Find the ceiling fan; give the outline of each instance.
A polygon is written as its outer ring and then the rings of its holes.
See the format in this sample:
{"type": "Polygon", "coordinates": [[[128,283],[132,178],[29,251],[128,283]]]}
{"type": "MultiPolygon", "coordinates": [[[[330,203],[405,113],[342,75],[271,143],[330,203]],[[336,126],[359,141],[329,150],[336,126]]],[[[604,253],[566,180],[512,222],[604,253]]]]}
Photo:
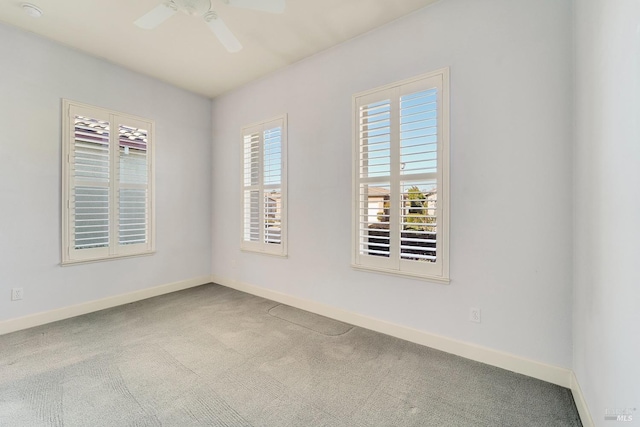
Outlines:
{"type": "MultiPolygon", "coordinates": [[[[154,29],[179,11],[191,16],[199,17],[203,19],[217,37],[224,47],[230,52],[239,52],[242,48],[241,43],[229,29],[224,22],[219,16],[211,7],[211,0],[165,0],[159,5],[135,21],[134,24],[139,27],[145,29],[154,29]]],[[[226,4],[233,7],[249,9],[273,13],[283,13],[285,8],[285,0],[221,0],[226,4]]]]}

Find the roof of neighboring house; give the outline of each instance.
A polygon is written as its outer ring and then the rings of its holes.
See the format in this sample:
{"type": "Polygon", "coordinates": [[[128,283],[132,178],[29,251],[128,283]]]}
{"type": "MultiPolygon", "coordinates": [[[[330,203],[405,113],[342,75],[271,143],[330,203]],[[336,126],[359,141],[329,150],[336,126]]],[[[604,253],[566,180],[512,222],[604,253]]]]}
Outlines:
{"type": "Polygon", "coordinates": [[[387,196],[391,193],[388,189],[380,187],[370,187],[369,186],[368,191],[369,196],[387,196]]]}

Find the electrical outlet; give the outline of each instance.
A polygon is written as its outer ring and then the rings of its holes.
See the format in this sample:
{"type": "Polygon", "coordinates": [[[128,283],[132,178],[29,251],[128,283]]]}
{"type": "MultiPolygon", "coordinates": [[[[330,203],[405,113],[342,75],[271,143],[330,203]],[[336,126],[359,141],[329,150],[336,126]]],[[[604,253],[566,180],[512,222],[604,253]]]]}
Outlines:
{"type": "Polygon", "coordinates": [[[469,320],[473,322],[480,323],[481,321],[481,310],[478,308],[476,308],[472,307],[471,309],[470,307],[469,320]]]}
{"type": "Polygon", "coordinates": [[[13,301],[22,300],[24,296],[24,293],[23,288],[12,288],[11,295],[12,302],[13,301]]]}

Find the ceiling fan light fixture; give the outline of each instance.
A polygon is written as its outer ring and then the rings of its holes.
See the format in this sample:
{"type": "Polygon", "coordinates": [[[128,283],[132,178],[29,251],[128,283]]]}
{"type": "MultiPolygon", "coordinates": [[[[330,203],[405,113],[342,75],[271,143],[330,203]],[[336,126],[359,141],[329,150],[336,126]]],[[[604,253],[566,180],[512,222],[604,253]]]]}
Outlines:
{"type": "Polygon", "coordinates": [[[42,10],[36,6],[32,4],[28,3],[22,3],[21,6],[24,12],[28,15],[34,18],[38,18],[42,16],[43,14],[42,10]]]}
{"type": "Polygon", "coordinates": [[[208,11],[203,17],[206,23],[213,21],[212,20],[219,18],[216,12],[212,11],[208,11]]]}
{"type": "Polygon", "coordinates": [[[211,8],[211,4],[210,0],[171,0],[176,5],[177,9],[189,15],[194,16],[204,16],[211,8]]]}

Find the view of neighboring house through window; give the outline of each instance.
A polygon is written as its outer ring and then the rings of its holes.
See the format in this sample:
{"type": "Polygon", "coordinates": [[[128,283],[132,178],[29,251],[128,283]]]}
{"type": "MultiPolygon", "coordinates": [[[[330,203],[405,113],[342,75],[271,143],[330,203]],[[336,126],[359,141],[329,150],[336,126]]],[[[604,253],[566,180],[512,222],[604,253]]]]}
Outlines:
{"type": "Polygon", "coordinates": [[[355,199],[353,263],[355,267],[448,281],[448,206],[449,202],[448,163],[449,154],[448,141],[448,69],[436,72],[368,91],[354,96],[355,117],[354,142],[354,195],[355,199]]]}
{"type": "Polygon", "coordinates": [[[63,234],[62,263],[71,263],[145,254],[153,252],[153,176],[152,171],[153,121],[64,100],[63,105],[63,192],[63,234]]]}
{"type": "Polygon", "coordinates": [[[243,163],[242,171],[243,189],[243,220],[241,248],[247,250],[285,256],[286,252],[286,115],[274,119],[245,127],[242,131],[243,163]]]}

